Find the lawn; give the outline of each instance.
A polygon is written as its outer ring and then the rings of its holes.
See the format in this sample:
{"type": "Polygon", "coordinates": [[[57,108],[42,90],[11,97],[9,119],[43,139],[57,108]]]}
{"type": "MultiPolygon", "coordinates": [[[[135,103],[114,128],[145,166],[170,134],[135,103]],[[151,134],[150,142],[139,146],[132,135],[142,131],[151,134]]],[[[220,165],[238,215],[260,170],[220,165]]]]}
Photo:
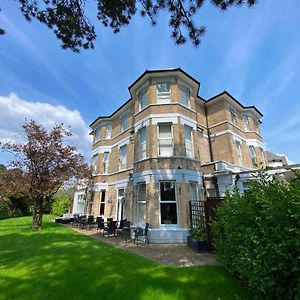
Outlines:
{"type": "Polygon", "coordinates": [[[43,229],[35,233],[30,229],[31,219],[26,217],[0,221],[0,299],[73,299],[190,299],[220,300],[229,299],[246,299],[247,292],[224,271],[222,267],[216,266],[175,268],[153,262],[129,252],[114,247],[75,232],[72,229],[52,223],[49,217],[45,217],[43,229]]]}

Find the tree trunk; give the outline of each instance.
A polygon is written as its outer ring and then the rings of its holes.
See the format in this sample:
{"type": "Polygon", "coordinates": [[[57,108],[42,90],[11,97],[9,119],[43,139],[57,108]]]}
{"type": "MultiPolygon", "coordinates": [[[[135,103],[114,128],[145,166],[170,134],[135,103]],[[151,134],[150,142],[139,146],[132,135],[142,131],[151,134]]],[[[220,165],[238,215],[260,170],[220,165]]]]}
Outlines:
{"type": "Polygon", "coordinates": [[[43,204],[42,200],[37,200],[37,199],[33,201],[33,217],[32,228],[33,230],[37,230],[41,229],[42,225],[43,211],[42,202],[43,204]]]}

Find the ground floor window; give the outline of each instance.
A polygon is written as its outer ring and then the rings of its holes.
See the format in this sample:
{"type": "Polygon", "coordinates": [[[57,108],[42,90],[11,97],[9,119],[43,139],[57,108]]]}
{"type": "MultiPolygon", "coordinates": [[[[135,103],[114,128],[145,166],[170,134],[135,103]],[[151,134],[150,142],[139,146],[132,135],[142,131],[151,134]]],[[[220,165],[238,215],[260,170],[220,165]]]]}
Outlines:
{"type": "Polygon", "coordinates": [[[146,185],[145,183],[141,183],[137,185],[137,224],[145,224],[146,222],[146,185]]]}
{"type": "Polygon", "coordinates": [[[105,195],[106,191],[105,190],[101,190],[100,197],[99,211],[99,215],[102,216],[104,215],[105,209],[105,195]]]}
{"type": "Polygon", "coordinates": [[[161,224],[177,224],[177,213],[176,192],[176,186],[174,181],[164,181],[160,182],[160,208],[161,220],[161,224]]]}
{"type": "Polygon", "coordinates": [[[196,182],[189,182],[189,189],[188,187],[189,193],[189,200],[192,201],[197,201],[199,200],[198,183],[196,182]]]}
{"type": "Polygon", "coordinates": [[[84,213],[85,204],[84,195],[85,194],[80,194],[82,195],[78,195],[77,202],[77,207],[76,212],[79,213],[84,213]]]}
{"type": "Polygon", "coordinates": [[[125,189],[118,189],[117,206],[117,221],[119,221],[123,219],[124,211],[125,194],[125,189]]]}

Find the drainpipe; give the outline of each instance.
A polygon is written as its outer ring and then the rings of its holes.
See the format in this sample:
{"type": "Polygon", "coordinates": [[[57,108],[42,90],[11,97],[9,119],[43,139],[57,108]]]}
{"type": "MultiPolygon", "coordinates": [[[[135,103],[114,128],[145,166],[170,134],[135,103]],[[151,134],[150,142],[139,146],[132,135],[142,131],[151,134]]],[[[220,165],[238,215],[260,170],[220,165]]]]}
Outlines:
{"type": "Polygon", "coordinates": [[[204,108],[206,120],[207,131],[208,137],[209,148],[210,156],[210,161],[213,162],[214,160],[212,151],[212,147],[211,140],[210,131],[208,123],[207,110],[206,102],[204,102],[204,108]]]}

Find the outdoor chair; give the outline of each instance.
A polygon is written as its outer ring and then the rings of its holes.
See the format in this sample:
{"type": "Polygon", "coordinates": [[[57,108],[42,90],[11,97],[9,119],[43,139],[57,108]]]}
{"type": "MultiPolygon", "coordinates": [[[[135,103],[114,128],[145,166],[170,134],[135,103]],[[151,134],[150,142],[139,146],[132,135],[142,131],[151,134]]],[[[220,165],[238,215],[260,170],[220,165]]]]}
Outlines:
{"type": "Polygon", "coordinates": [[[90,230],[94,225],[94,217],[93,215],[89,215],[86,222],[85,226],[87,230],[90,230]]]}
{"type": "Polygon", "coordinates": [[[79,216],[79,227],[80,229],[84,229],[86,224],[86,222],[87,220],[85,215],[81,215],[83,216],[79,216]]]}
{"type": "Polygon", "coordinates": [[[107,238],[108,236],[113,234],[115,236],[117,221],[110,221],[107,225],[108,226],[105,226],[103,231],[103,235],[104,237],[106,233],[107,238]]]}
{"type": "Polygon", "coordinates": [[[128,219],[123,219],[119,222],[119,226],[116,228],[116,232],[117,236],[120,236],[121,233],[124,225],[124,222],[128,221],[126,220],[128,219]]]}
{"type": "Polygon", "coordinates": [[[144,238],[145,243],[149,243],[148,233],[149,227],[149,223],[146,223],[146,225],[144,229],[139,227],[136,228],[134,232],[134,242],[136,242],[138,246],[138,241],[141,239],[139,238],[144,238]]]}
{"type": "Polygon", "coordinates": [[[126,220],[126,221],[123,222],[123,226],[121,231],[120,234],[123,240],[124,240],[125,237],[126,240],[126,244],[129,238],[130,240],[131,236],[131,222],[126,220]]]}
{"type": "Polygon", "coordinates": [[[73,222],[72,223],[72,227],[78,227],[79,225],[79,214],[74,214],[73,222]]]}
{"type": "Polygon", "coordinates": [[[113,221],[113,218],[107,218],[107,223],[110,223],[108,222],[113,221]]]}
{"type": "Polygon", "coordinates": [[[95,226],[97,230],[97,231],[103,229],[104,229],[104,219],[101,217],[97,217],[96,219],[95,226]],[[102,223],[102,226],[103,224],[102,228],[100,228],[102,223]]]}

